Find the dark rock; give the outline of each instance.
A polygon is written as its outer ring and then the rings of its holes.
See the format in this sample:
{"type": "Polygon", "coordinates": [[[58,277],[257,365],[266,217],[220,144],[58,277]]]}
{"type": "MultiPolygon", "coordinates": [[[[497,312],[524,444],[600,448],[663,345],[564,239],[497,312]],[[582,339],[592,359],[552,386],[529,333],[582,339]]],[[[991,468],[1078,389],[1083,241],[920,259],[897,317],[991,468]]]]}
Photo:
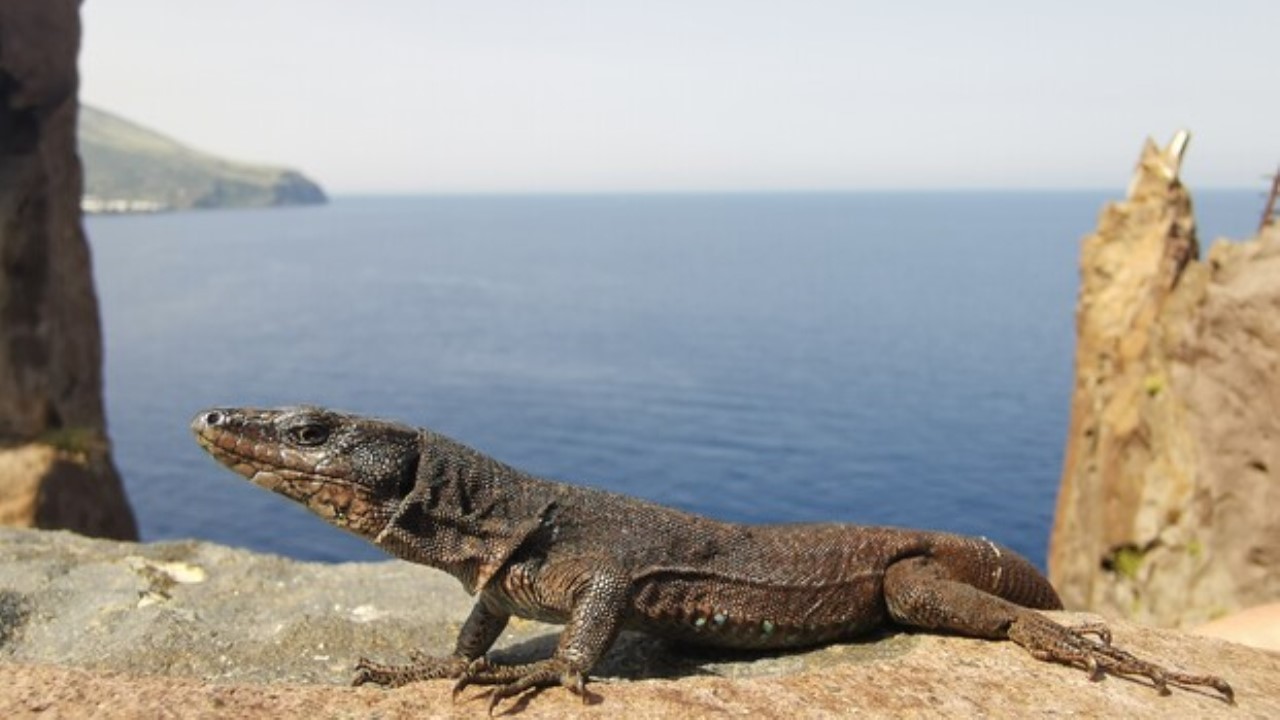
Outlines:
{"type": "Polygon", "coordinates": [[[81,532],[119,538],[137,537],[135,522],[109,454],[102,400],[102,343],[88,248],[82,231],[80,210],[81,170],[75,144],[79,3],[74,0],[8,0],[0,4],[0,496],[10,508],[29,505],[31,512],[25,519],[3,514],[7,522],[48,527],[74,527],[81,532]],[[32,445],[46,446],[48,453],[32,449],[32,445]]]}
{"type": "Polygon", "coordinates": [[[285,171],[281,176],[274,188],[275,205],[301,205],[322,204],[327,202],[328,198],[320,186],[296,171],[285,171]]]}

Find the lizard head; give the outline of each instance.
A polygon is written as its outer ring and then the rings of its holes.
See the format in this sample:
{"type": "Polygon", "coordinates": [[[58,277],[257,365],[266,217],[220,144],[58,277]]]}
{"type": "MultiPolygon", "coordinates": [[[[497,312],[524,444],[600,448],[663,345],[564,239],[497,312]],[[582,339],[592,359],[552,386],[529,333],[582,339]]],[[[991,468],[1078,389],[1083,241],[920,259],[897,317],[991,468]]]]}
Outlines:
{"type": "Polygon", "coordinates": [[[196,415],[190,426],[200,445],[221,463],[256,484],[297,501],[335,525],[371,539],[378,535],[414,486],[419,455],[416,429],[395,423],[380,421],[313,407],[302,406],[276,409],[220,408],[206,410],[196,415]]]}

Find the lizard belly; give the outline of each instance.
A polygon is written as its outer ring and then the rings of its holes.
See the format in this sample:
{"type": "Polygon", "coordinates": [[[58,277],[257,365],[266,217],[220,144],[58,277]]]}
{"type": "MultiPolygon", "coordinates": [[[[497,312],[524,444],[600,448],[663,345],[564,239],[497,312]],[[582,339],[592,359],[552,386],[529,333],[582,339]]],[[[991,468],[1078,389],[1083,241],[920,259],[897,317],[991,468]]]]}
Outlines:
{"type": "Polygon", "coordinates": [[[491,608],[519,618],[554,624],[567,624],[572,610],[573,596],[573,583],[553,574],[541,574],[536,569],[521,563],[516,563],[503,569],[482,592],[484,600],[491,608]]]}
{"type": "Polygon", "coordinates": [[[568,622],[570,613],[568,608],[539,602],[529,598],[514,597],[499,590],[486,590],[483,594],[484,600],[490,608],[512,616],[545,623],[562,625],[568,622]]]}
{"type": "Polygon", "coordinates": [[[860,635],[883,625],[888,615],[882,599],[882,578],[878,572],[862,577],[816,587],[808,585],[782,585],[721,578],[712,583],[709,578],[666,576],[639,584],[633,597],[633,614],[627,624],[628,628],[687,643],[717,647],[755,649],[777,649],[808,646],[860,635]]]}

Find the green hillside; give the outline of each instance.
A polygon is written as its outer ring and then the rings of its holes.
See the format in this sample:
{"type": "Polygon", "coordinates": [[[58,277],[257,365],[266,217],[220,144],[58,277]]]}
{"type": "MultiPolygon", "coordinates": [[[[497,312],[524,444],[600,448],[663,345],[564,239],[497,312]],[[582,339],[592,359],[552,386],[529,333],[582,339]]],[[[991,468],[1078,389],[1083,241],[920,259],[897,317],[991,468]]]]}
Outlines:
{"type": "Polygon", "coordinates": [[[84,208],[89,212],[127,212],[229,207],[255,207],[325,203],[327,197],[318,185],[294,170],[232,162],[199,151],[110,113],[88,106],[81,106],[79,125],[79,148],[85,171],[84,208]]]}

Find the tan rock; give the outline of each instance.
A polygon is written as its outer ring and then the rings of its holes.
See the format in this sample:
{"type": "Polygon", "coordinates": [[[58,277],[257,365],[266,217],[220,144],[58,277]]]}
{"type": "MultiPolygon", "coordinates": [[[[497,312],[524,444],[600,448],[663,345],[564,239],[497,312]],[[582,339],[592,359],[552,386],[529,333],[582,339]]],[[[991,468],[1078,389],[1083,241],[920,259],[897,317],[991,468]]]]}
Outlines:
{"type": "Polygon", "coordinates": [[[55,447],[45,443],[36,442],[0,449],[0,526],[64,529],[98,537],[128,538],[137,537],[131,514],[118,489],[102,481],[102,472],[94,469],[95,454],[55,447]]]}
{"type": "Polygon", "coordinates": [[[55,451],[47,445],[29,444],[13,448],[0,448],[0,478],[8,478],[0,497],[0,525],[15,527],[29,527],[34,525],[41,478],[50,471],[55,459],[55,451]]]}
{"type": "Polygon", "coordinates": [[[1280,407],[1280,233],[1275,232],[1248,242],[1215,244],[1206,263],[1198,260],[1191,198],[1178,179],[1172,152],[1147,144],[1128,198],[1105,208],[1097,231],[1083,242],[1077,323],[1076,378],[1066,456],[1049,558],[1050,576],[1068,606],[1168,626],[1191,627],[1240,608],[1280,599],[1280,407]]]}
{"type": "MultiPolygon", "coordinates": [[[[498,707],[520,718],[608,717],[643,718],[816,718],[839,717],[906,718],[967,717],[1020,718],[1044,716],[1118,718],[1264,718],[1280,716],[1280,660],[1259,651],[1203,640],[1169,640],[1167,635],[1161,640],[1142,639],[1143,648],[1185,647],[1180,653],[1250,665],[1233,676],[1239,688],[1236,707],[1205,695],[1180,691],[1161,698],[1151,687],[1109,679],[1093,684],[1082,671],[1035,662],[1015,647],[938,636],[904,638],[914,647],[901,657],[863,664],[848,664],[765,677],[732,678],[692,675],[660,679],[609,679],[591,683],[586,704],[560,687],[549,689],[498,707]]],[[[43,665],[0,664],[7,690],[0,690],[0,714],[7,718],[92,716],[98,718],[180,717],[229,718],[336,717],[393,718],[485,717],[486,700],[481,690],[467,691],[453,700],[450,681],[429,681],[391,690],[330,685],[218,683],[43,665]]]]}
{"type": "Polygon", "coordinates": [[[1200,626],[1191,631],[1196,635],[1219,638],[1233,642],[1280,653],[1280,603],[1269,604],[1253,607],[1200,626]]]}
{"type": "MultiPolygon", "coordinates": [[[[449,681],[431,681],[393,690],[348,686],[356,657],[363,655],[396,662],[416,650],[434,654],[448,653],[471,601],[451,576],[404,562],[325,564],[295,562],[201,542],[142,544],[90,540],[70,534],[0,529],[0,640],[0,717],[204,718],[352,717],[373,718],[485,717],[484,690],[467,690],[454,702],[449,681]]],[[[1227,705],[1215,692],[1177,688],[1162,697],[1148,684],[1109,677],[1093,683],[1082,669],[1039,661],[1012,643],[919,633],[895,633],[803,652],[766,654],[697,652],[633,633],[624,633],[594,673],[586,706],[563,688],[552,688],[500,706],[522,718],[566,717],[684,718],[958,717],[1242,718],[1280,717],[1280,656],[1233,643],[1119,622],[1111,624],[1117,646],[1184,671],[1218,673],[1235,687],[1237,706],[1227,705]]],[[[521,620],[507,628],[494,651],[496,659],[518,663],[550,655],[560,628],[521,620]]],[[[1056,612],[1053,617],[1069,624],[1097,618],[1056,612]]]]}

